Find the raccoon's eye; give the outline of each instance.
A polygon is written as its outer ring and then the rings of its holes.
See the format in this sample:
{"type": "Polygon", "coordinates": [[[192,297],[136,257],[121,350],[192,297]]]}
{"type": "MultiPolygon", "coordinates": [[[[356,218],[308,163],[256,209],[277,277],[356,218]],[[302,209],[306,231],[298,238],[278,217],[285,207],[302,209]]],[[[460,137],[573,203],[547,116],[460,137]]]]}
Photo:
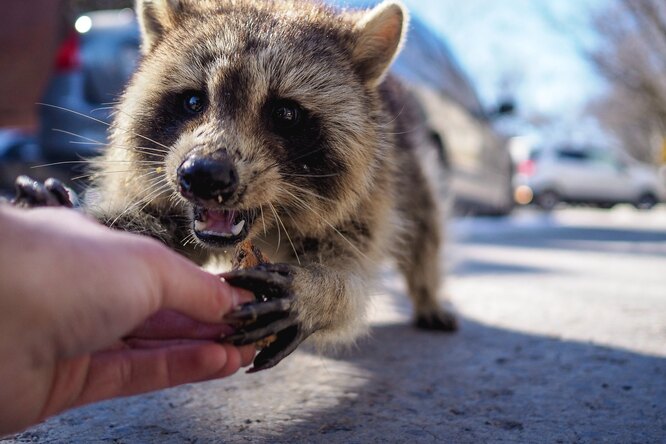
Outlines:
{"type": "Polygon", "coordinates": [[[205,97],[203,93],[191,91],[185,93],[182,95],[183,99],[182,101],[183,107],[185,111],[191,114],[199,114],[204,110],[206,103],[205,97]]]}
{"type": "Polygon", "coordinates": [[[271,115],[271,119],[274,129],[280,132],[288,131],[296,129],[301,123],[303,119],[304,111],[298,104],[290,101],[279,101],[273,108],[271,115]]]}

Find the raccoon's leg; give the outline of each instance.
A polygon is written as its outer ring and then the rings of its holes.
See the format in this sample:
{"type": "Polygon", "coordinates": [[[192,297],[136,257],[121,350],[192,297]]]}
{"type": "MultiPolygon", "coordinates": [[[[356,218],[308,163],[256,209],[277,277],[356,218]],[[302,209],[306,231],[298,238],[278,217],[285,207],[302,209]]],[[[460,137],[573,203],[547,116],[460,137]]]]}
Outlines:
{"type": "Polygon", "coordinates": [[[409,296],[413,300],[415,315],[415,325],[419,328],[430,330],[453,331],[457,330],[457,322],[454,315],[439,305],[437,295],[441,285],[440,272],[440,248],[442,241],[440,230],[438,209],[434,197],[430,192],[424,181],[414,181],[418,192],[410,202],[408,211],[403,212],[409,226],[397,257],[399,267],[406,278],[409,296]]]}
{"type": "Polygon", "coordinates": [[[16,206],[29,208],[46,206],[57,207],[61,206],[71,208],[74,206],[72,201],[76,199],[75,193],[63,185],[59,180],[52,178],[47,179],[44,183],[34,180],[27,176],[19,176],[15,182],[16,197],[10,202],[16,206]]]}

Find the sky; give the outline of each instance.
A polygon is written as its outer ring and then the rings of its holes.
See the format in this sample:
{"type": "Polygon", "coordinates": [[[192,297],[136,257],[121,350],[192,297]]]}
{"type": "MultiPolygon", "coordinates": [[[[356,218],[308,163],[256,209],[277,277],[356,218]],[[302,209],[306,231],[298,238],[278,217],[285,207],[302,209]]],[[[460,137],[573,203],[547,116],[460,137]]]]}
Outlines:
{"type": "Polygon", "coordinates": [[[585,27],[585,16],[595,1],[529,0],[468,0],[464,2],[451,0],[407,0],[408,7],[445,37],[470,77],[474,80],[484,101],[490,101],[501,95],[503,82],[514,88],[518,101],[527,109],[549,114],[570,111],[580,108],[588,98],[602,92],[602,84],[593,71],[581,57],[576,45],[577,38],[591,33],[585,27]]]}
{"type": "MultiPolygon", "coordinates": [[[[417,15],[447,42],[474,85],[487,108],[491,108],[502,99],[511,97],[515,100],[521,117],[539,117],[550,118],[562,138],[589,137],[590,133],[598,134],[597,126],[584,116],[585,105],[591,99],[603,93],[605,84],[581,56],[577,45],[579,41],[594,42],[594,34],[587,26],[589,11],[604,5],[606,0],[403,0],[413,15],[417,15]]],[[[524,125],[519,131],[530,131],[524,125]]]]}

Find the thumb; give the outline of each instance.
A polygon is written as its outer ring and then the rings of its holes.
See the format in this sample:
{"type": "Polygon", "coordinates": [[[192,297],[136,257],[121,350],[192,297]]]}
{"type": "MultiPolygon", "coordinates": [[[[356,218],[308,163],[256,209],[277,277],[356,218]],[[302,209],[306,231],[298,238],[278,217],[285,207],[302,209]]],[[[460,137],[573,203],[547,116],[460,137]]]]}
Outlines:
{"type": "Polygon", "coordinates": [[[162,308],[175,310],[201,322],[219,323],[224,315],[240,304],[254,300],[253,294],[245,290],[233,287],[219,277],[204,271],[193,263],[158,244],[161,249],[158,260],[151,261],[157,274],[158,290],[160,297],[158,310],[162,308]]]}

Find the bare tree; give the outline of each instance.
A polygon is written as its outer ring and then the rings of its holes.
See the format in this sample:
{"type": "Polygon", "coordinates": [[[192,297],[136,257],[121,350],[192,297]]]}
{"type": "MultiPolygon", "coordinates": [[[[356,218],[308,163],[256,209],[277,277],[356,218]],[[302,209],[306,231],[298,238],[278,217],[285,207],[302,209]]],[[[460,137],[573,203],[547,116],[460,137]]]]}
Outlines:
{"type": "Polygon", "coordinates": [[[605,96],[591,103],[588,110],[597,117],[602,126],[618,140],[630,154],[640,160],[648,162],[658,162],[666,135],[666,3],[662,0],[626,0],[611,3],[593,15],[591,23],[601,40],[593,49],[583,48],[583,53],[596,69],[598,73],[608,81],[609,87],[605,96]]]}

